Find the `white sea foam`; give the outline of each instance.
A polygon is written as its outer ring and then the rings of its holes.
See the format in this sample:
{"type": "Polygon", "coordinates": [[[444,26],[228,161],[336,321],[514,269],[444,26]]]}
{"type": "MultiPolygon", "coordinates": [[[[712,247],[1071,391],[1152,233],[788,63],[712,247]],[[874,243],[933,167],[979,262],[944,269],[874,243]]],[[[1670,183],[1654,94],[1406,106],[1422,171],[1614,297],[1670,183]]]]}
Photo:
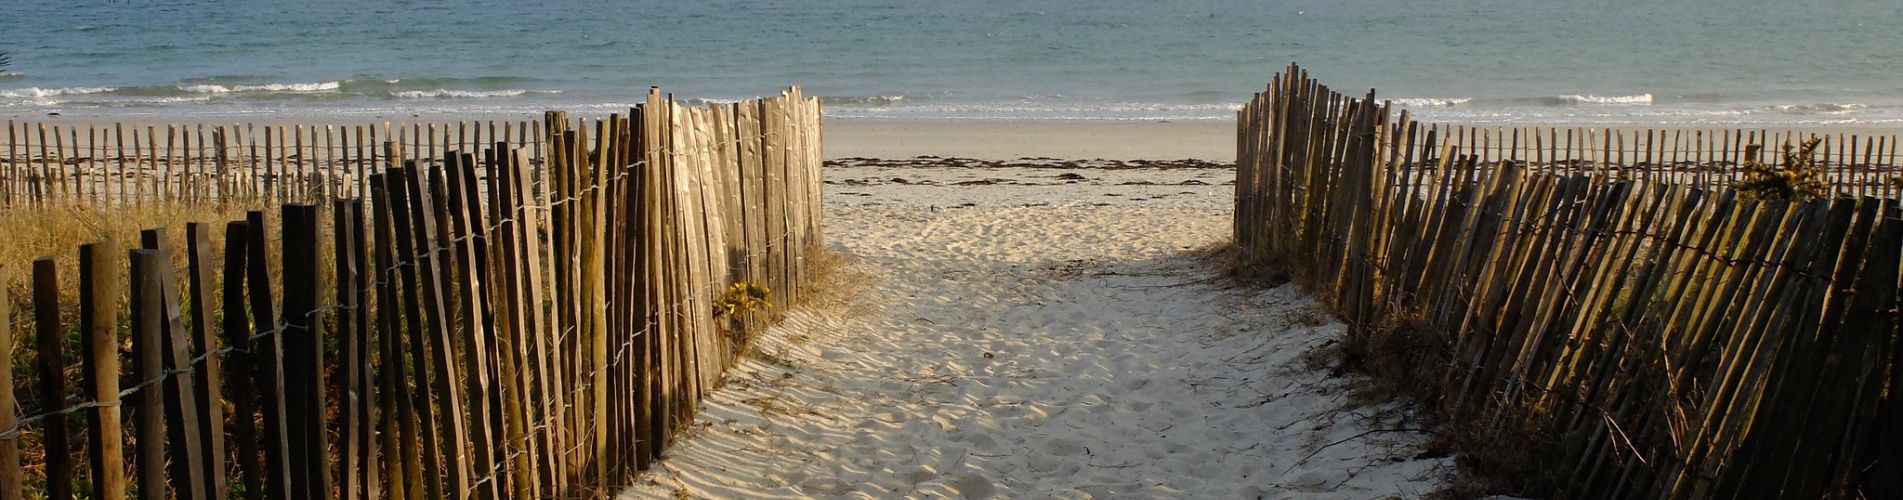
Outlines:
{"type": "Polygon", "coordinates": [[[11,98],[31,98],[35,99],[62,96],[83,95],[110,92],[118,89],[111,87],[70,87],[46,89],[34,87],[16,89],[0,90],[0,97],[11,98]]]}
{"type": "Polygon", "coordinates": [[[318,83],[299,83],[281,84],[277,83],[261,85],[241,85],[233,87],[234,91],[300,92],[316,92],[336,90],[341,87],[341,82],[330,81],[318,83]]]}
{"type": "Polygon", "coordinates": [[[874,106],[895,105],[905,103],[907,99],[905,95],[875,95],[873,96],[826,96],[822,98],[826,103],[833,105],[851,105],[874,106]]]}
{"type": "Polygon", "coordinates": [[[455,90],[446,89],[438,89],[422,91],[394,91],[390,94],[394,97],[410,99],[439,98],[484,98],[513,97],[528,94],[528,90],[514,89],[487,91],[455,90]]]}
{"type": "Polygon", "coordinates": [[[178,89],[185,92],[210,94],[225,93],[232,91],[229,87],[218,85],[203,84],[201,85],[177,85],[178,89]]]}
{"type": "Polygon", "coordinates": [[[1442,98],[1425,97],[1421,98],[1406,98],[1394,99],[1392,103],[1407,107],[1445,107],[1465,105],[1473,101],[1472,97],[1442,98]]]}
{"type": "Polygon", "coordinates": [[[716,105],[733,104],[742,101],[738,99],[710,98],[691,98],[684,101],[690,106],[701,106],[716,105]]]}
{"type": "Polygon", "coordinates": [[[177,88],[182,91],[194,93],[217,94],[236,92],[291,92],[302,93],[334,91],[341,88],[341,82],[330,81],[315,83],[276,83],[252,85],[236,85],[230,86],[211,84],[177,85],[177,88]]]}
{"type": "Polygon", "coordinates": [[[178,103],[200,102],[211,101],[212,95],[198,95],[194,96],[169,96],[145,97],[120,101],[111,101],[125,105],[134,105],[157,106],[178,103]]]}
{"type": "Polygon", "coordinates": [[[1654,97],[1651,93],[1637,95],[1621,96],[1575,95],[1566,95],[1556,96],[1557,100],[1564,103],[1579,104],[1641,105],[1649,105],[1653,103],[1654,97]]]}
{"type": "Polygon", "coordinates": [[[1818,104],[1797,104],[1772,106],[1772,109],[1779,112],[1793,114],[1843,114],[1867,108],[1865,104],[1855,103],[1822,103],[1818,104]]]}

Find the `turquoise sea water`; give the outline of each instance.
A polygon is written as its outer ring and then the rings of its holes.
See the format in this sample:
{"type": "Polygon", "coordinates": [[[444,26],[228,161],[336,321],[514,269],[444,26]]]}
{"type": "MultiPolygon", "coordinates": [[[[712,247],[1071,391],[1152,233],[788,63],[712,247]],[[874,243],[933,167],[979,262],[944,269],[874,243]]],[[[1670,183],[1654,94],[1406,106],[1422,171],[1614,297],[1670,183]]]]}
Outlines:
{"type": "Polygon", "coordinates": [[[391,115],[623,109],[656,84],[685,98],[732,99],[772,93],[793,83],[828,99],[829,116],[890,119],[1221,120],[1291,60],[1327,82],[1358,91],[1372,86],[1432,119],[1472,122],[1895,124],[1903,121],[1903,10],[1894,0],[1681,2],[1625,0],[1181,0],[803,0],[657,2],[543,1],[257,0],[242,2],[202,0],[11,0],[0,19],[0,50],[13,53],[12,75],[0,77],[0,115],[248,117],[292,113],[391,115]]]}

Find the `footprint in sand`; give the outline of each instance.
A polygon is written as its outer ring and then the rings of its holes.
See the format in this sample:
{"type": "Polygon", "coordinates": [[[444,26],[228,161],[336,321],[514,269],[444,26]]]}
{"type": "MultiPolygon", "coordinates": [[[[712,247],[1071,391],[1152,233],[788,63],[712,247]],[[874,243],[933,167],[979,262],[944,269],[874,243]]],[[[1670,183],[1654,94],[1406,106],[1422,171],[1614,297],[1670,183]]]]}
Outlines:
{"type": "Polygon", "coordinates": [[[1054,438],[1044,443],[1041,450],[1046,453],[1059,456],[1073,456],[1084,453],[1088,450],[1083,444],[1076,440],[1063,438],[1054,438]]]}
{"type": "Polygon", "coordinates": [[[807,476],[806,472],[800,471],[793,471],[789,472],[771,472],[766,475],[767,482],[770,487],[788,486],[804,482],[807,476]]]}
{"type": "Polygon", "coordinates": [[[996,493],[996,488],[992,481],[984,476],[972,475],[966,475],[950,481],[948,485],[955,489],[966,499],[987,499],[993,497],[996,493]]]}
{"type": "Polygon", "coordinates": [[[920,465],[918,469],[912,472],[908,475],[908,479],[915,484],[930,481],[937,478],[939,475],[937,471],[929,465],[920,465]]]}
{"type": "Polygon", "coordinates": [[[1300,473],[1290,480],[1285,482],[1285,486],[1304,492],[1321,492],[1328,490],[1328,485],[1341,479],[1341,474],[1325,471],[1311,470],[1300,473]]]}
{"type": "Polygon", "coordinates": [[[1043,478],[1066,477],[1074,475],[1080,471],[1081,467],[1077,462],[1069,458],[1047,455],[1035,455],[1026,460],[1027,468],[1043,478]]]}
{"type": "Polygon", "coordinates": [[[1221,467],[1221,459],[1205,451],[1192,454],[1183,471],[1187,476],[1198,479],[1207,480],[1217,477],[1221,467]]]}
{"type": "Polygon", "coordinates": [[[967,432],[956,435],[955,439],[968,443],[978,450],[990,451],[996,448],[997,444],[996,439],[987,434],[972,432],[967,432]]]}
{"type": "Polygon", "coordinates": [[[851,485],[838,479],[832,478],[821,478],[807,481],[800,485],[802,490],[809,493],[815,493],[829,495],[841,495],[853,490],[851,485]]]}

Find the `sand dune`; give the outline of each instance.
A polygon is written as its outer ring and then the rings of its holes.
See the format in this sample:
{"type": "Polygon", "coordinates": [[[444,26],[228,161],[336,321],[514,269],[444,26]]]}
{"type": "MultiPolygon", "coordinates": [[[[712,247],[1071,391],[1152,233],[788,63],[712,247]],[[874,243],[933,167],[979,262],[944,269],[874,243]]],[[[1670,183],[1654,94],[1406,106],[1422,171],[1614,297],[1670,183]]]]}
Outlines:
{"type": "Polygon", "coordinates": [[[1421,456],[1421,435],[1398,409],[1356,406],[1341,380],[1314,368],[1309,353],[1328,345],[1341,329],[1291,286],[1261,290],[1231,288],[1191,254],[1228,236],[1229,171],[1220,169],[1140,170],[963,169],[852,167],[829,170],[827,228],[830,243],[857,259],[865,289],[844,305],[800,311],[760,340],[760,352],[733,372],[727,386],[706,400],[693,429],[624,497],[789,498],[1363,498],[1412,497],[1431,490],[1450,462],[1421,456]]]}

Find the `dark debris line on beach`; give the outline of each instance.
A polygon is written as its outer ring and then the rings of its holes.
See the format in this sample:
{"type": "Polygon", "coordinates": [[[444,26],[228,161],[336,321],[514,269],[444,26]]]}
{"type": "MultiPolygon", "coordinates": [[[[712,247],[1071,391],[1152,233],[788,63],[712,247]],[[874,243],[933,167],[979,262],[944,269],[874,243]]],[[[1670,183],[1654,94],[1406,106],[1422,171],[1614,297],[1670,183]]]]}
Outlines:
{"type": "Polygon", "coordinates": [[[1135,169],[1227,169],[1235,167],[1233,162],[1215,162],[1197,159],[1157,160],[1124,160],[1096,159],[1080,160],[1043,157],[1022,157],[1012,160],[993,160],[923,155],[908,159],[889,159],[854,157],[827,160],[824,165],[829,168],[856,167],[926,167],[949,168],[1031,168],[1054,169],[1099,169],[1112,170],[1135,169]]]}

